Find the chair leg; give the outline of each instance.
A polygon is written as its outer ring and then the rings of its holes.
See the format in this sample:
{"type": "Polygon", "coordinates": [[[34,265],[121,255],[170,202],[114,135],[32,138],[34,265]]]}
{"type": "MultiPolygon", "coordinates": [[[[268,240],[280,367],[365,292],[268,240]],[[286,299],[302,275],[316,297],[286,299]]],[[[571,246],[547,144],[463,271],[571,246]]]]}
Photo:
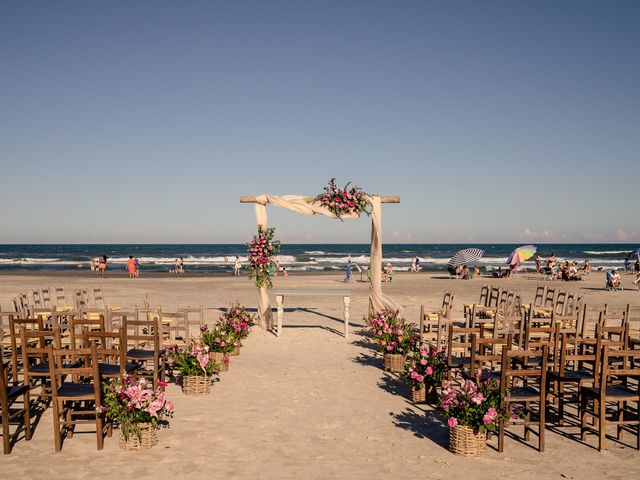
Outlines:
{"type": "Polygon", "coordinates": [[[605,417],[606,413],[606,401],[599,401],[599,451],[606,449],[606,421],[605,417]]]}
{"type": "Polygon", "coordinates": [[[585,395],[581,394],[579,396],[579,414],[581,425],[580,432],[581,430],[581,439],[583,442],[586,441],[587,431],[586,427],[587,413],[587,405],[588,401],[585,395]]]}
{"type": "Polygon", "coordinates": [[[624,433],[623,425],[620,423],[623,421],[624,417],[624,411],[626,404],[626,402],[618,402],[617,407],[618,405],[618,410],[617,421],[620,422],[617,426],[617,439],[622,441],[623,437],[623,431],[624,433]]]}
{"type": "Polygon", "coordinates": [[[103,450],[104,440],[104,436],[103,417],[101,413],[96,413],[96,425],[97,445],[97,449],[99,450],[103,450]]]}
{"type": "Polygon", "coordinates": [[[58,402],[56,399],[53,406],[53,417],[54,439],[55,451],[60,453],[62,446],[62,437],[60,421],[60,415],[58,402]]]}
{"type": "Polygon", "coordinates": [[[31,404],[29,398],[28,391],[23,396],[23,401],[24,413],[23,417],[25,432],[25,438],[28,442],[32,437],[31,418],[31,404]]]}
{"type": "Polygon", "coordinates": [[[505,426],[504,424],[505,420],[501,420],[499,421],[498,442],[498,452],[502,453],[503,452],[504,444],[504,440],[505,426]]]}
{"type": "Polygon", "coordinates": [[[543,395],[540,406],[539,411],[539,451],[544,453],[545,443],[545,434],[546,412],[546,402],[543,395]]]}
{"type": "Polygon", "coordinates": [[[3,412],[2,419],[2,424],[3,446],[4,454],[9,454],[11,451],[9,428],[9,421],[7,413],[3,412]]]}
{"type": "Polygon", "coordinates": [[[68,406],[66,410],[66,423],[65,421],[66,436],[67,438],[72,439],[74,434],[73,430],[72,417],[72,407],[68,406]]]}

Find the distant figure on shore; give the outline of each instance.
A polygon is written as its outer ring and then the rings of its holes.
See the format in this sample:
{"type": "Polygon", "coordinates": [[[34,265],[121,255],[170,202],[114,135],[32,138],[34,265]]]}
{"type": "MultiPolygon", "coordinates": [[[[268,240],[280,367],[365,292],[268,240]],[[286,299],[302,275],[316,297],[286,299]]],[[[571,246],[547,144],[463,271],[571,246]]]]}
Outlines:
{"type": "Polygon", "coordinates": [[[420,258],[416,256],[415,259],[415,271],[418,272],[420,271],[420,258]]]}
{"type": "Polygon", "coordinates": [[[238,256],[236,256],[234,266],[234,276],[240,276],[241,264],[240,257],[238,256]]]}
{"type": "Polygon", "coordinates": [[[462,270],[461,275],[462,279],[467,279],[467,280],[472,278],[472,275],[467,265],[464,265],[462,270]]]}
{"type": "Polygon", "coordinates": [[[634,267],[634,271],[636,274],[640,274],[640,258],[636,260],[634,267]]]}
{"type": "Polygon", "coordinates": [[[283,277],[287,277],[288,276],[288,272],[286,267],[282,267],[282,271],[283,277]]]}
{"type": "Polygon", "coordinates": [[[278,277],[278,276],[280,269],[279,258],[276,258],[275,263],[275,268],[274,277],[278,277]]]}
{"type": "Polygon", "coordinates": [[[383,272],[382,281],[387,282],[391,282],[393,278],[393,274],[394,272],[393,267],[391,263],[387,263],[385,267],[383,272]]]}
{"type": "Polygon", "coordinates": [[[98,262],[96,258],[96,260],[92,259],[90,262],[90,271],[97,271],[98,267],[98,262]]]}
{"type": "Polygon", "coordinates": [[[184,274],[184,261],[182,257],[179,257],[175,262],[175,266],[174,273],[179,274],[184,274]]]}
{"type": "Polygon", "coordinates": [[[352,267],[352,262],[350,254],[348,257],[347,265],[346,269],[344,282],[349,283],[351,279],[352,267]]]}
{"type": "Polygon", "coordinates": [[[135,278],[136,270],[134,257],[130,255],[128,260],[127,263],[127,269],[129,276],[129,278],[135,278]]]}
{"type": "Polygon", "coordinates": [[[138,278],[139,276],[139,261],[137,257],[134,259],[135,271],[135,277],[138,278]]]}
{"type": "Polygon", "coordinates": [[[538,254],[536,252],[536,255],[534,259],[536,265],[536,269],[537,273],[544,273],[544,272],[541,265],[542,261],[542,257],[538,254]]]}
{"type": "Polygon", "coordinates": [[[103,255],[99,257],[98,262],[98,267],[100,278],[104,278],[105,277],[105,273],[107,262],[107,255],[103,255]]]}

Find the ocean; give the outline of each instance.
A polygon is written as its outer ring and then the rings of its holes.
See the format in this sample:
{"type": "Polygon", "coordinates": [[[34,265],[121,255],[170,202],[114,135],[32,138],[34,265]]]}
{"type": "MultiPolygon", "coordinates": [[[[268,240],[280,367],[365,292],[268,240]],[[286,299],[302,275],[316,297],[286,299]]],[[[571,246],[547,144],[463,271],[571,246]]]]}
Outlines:
{"type": "MultiPolygon", "coordinates": [[[[246,247],[242,244],[82,244],[46,245],[27,244],[21,245],[0,244],[0,272],[71,271],[89,270],[91,260],[107,254],[109,270],[124,270],[130,254],[138,258],[141,272],[168,272],[174,265],[176,258],[183,257],[186,272],[211,273],[232,272],[235,255],[246,261],[246,247]]],[[[476,247],[485,249],[485,255],[477,264],[481,267],[496,267],[505,265],[507,257],[519,244],[383,244],[383,263],[391,262],[397,272],[409,270],[413,258],[418,256],[423,271],[437,271],[446,269],[446,262],[461,248],[476,247]]],[[[283,244],[279,258],[280,265],[291,271],[331,271],[344,270],[349,256],[356,265],[365,268],[369,260],[370,244],[283,244]]],[[[537,250],[543,258],[555,253],[560,260],[573,259],[583,262],[586,258],[591,260],[595,268],[621,266],[627,254],[639,246],[631,244],[540,244],[537,250]]],[[[532,266],[534,262],[525,262],[525,266],[532,266]]]]}

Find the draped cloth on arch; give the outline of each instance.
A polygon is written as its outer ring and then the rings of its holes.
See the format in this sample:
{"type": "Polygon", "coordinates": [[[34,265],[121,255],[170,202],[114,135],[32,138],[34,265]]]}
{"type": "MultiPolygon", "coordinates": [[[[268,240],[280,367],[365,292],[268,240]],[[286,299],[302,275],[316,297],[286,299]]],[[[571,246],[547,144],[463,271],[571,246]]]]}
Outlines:
{"type": "MultiPolygon", "coordinates": [[[[398,309],[399,305],[391,298],[383,295],[381,283],[382,279],[382,273],[381,208],[381,198],[377,196],[368,196],[367,200],[372,204],[372,216],[370,267],[371,275],[369,290],[369,298],[370,308],[374,311],[378,311],[384,308],[398,309]]],[[[319,214],[334,218],[336,217],[331,211],[321,205],[309,202],[309,197],[298,195],[285,195],[279,196],[263,194],[255,197],[255,209],[257,225],[265,230],[268,226],[268,220],[266,208],[267,203],[305,215],[312,215],[319,214]]],[[[261,328],[271,329],[273,325],[273,318],[266,285],[259,288],[259,300],[258,311],[261,328]]],[[[341,218],[357,218],[357,215],[346,215],[341,218]]]]}

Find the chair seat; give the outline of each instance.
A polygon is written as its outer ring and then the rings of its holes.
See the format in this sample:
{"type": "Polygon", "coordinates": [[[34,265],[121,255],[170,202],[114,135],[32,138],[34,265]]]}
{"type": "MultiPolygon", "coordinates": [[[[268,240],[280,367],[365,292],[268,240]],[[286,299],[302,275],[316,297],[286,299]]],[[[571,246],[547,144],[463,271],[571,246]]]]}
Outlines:
{"type": "MultiPolygon", "coordinates": [[[[33,366],[28,369],[29,372],[39,374],[49,373],[50,369],[48,362],[44,362],[33,366]]],[[[80,366],[83,362],[77,361],[73,364],[64,365],[63,368],[76,368],[80,366]]]]}
{"type": "MultiPolygon", "coordinates": [[[[499,382],[501,377],[501,371],[481,371],[481,378],[484,380],[494,380],[499,382]]],[[[462,379],[469,380],[475,378],[468,369],[461,372],[462,379]]]]}
{"type": "Polygon", "coordinates": [[[593,381],[594,377],[593,373],[585,370],[566,370],[562,375],[558,372],[548,372],[548,379],[553,381],[566,382],[579,382],[587,380],[593,381]]]}
{"type": "Polygon", "coordinates": [[[522,401],[538,399],[540,396],[540,392],[536,388],[529,386],[524,386],[520,387],[513,387],[509,390],[509,394],[507,398],[511,401],[522,401]]]}
{"type": "Polygon", "coordinates": [[[90,397],[94,395],[94,384],[85,384],[79,383],[67,382],[62,385],[58,390],[58,396],[63,397],[90,397]]]}
{"type": "MultiPolygon", "coordinates": [[[[638,393],[637,389],[632,389],[628,387],[620,385],[612,386],[606,387],[605,395],[609,398],[618,400],[625,399],[633,399],[637,400],[640,396],[638,393]]],[[[582,387],[580,392],[592,397],[599,397],[601,391],[597,388],[591,387],[582,387]]]]}
{"type": "Polygon", "coordinates": [[[9,400],[11,400],[26,393],[28,389],[28,385],[15,385],[17,386],[13,386],[7,387],[7,396],[9,400]]]}
{"type": "MultiPolygon", "coordinates": [[[[120,366],[112,364],[99,363],[99,375],[120,375],[120,366]]],[[[125,372],[130,373],[134,372],[138,367],[138,365],[131,363],[127,363],[125,366],[125,372]]]]}
{"type": "Polygon", "coordinates": [[[469,365],[470,363],[470,358],[469,356],[465,356],[461,357],[459,356],[455,356],[451,358],[450,365],[451,368],[460,368],[465,365],[469,365]]]}
{"type": "Polygon", "coordinates": [[[134,349],[130,349],[127,353],[127,356],[134,359],[153,359],[154,355],[154,351],[152,350],[148,350],[140,349],[132,348],[134,349]]]}

